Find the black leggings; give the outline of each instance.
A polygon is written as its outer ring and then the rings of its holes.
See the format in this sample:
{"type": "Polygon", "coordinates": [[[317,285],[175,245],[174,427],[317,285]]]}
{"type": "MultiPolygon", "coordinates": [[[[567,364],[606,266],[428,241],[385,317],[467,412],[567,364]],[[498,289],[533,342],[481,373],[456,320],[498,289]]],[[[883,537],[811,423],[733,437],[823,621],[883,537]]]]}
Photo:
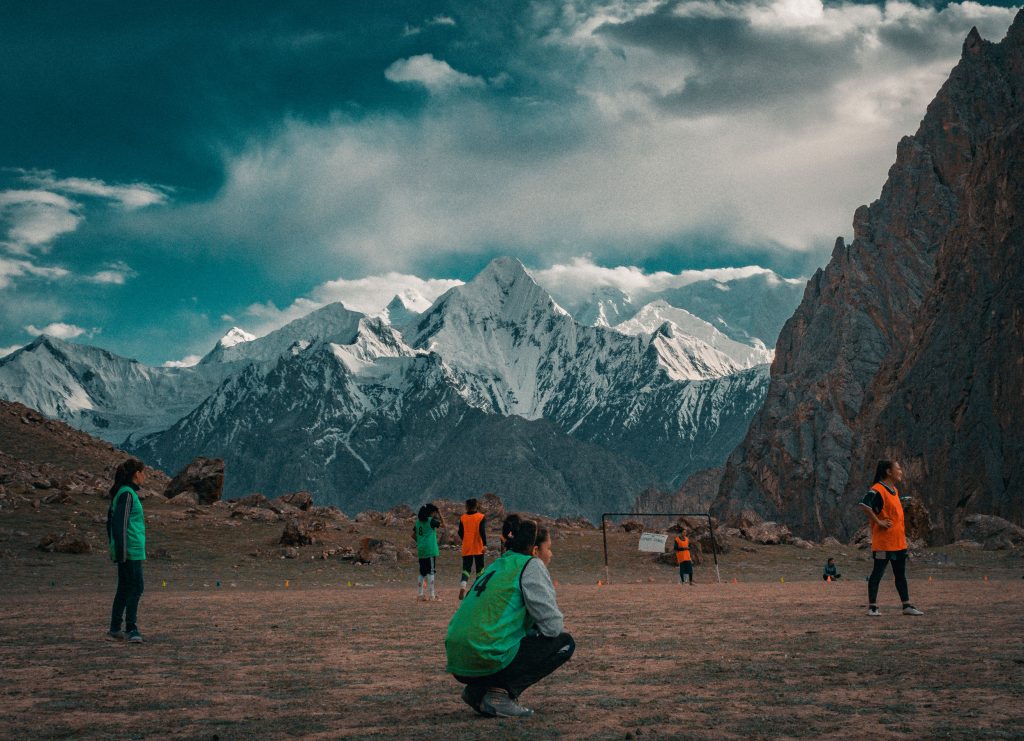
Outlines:
{"type": "Polygon", "coordinates": [[[469,685],[472,698],[477,704],[491,686],[505,689],[514,700],[526,689],[550,674],[572,657],[575,649],[575,642],[569,634],[563,633],[555,637],[549,637],[528,635],[522,639],[516,656],[507,667],[494,674],[481,677],[466,677],[454,675],[459,682],[469,685]]]}
{"type": "Polygon", "coordinates": [[[882,557],[874,559],[873,569],[868,581],[868,588],[869,604],[875,605],[880,582],[886,569],[886,565],[891,561],[896,588],[903,603],[909,602],[909,594],[906,576],[906,564],[907,560],[905,551],[897,554],[884,553],[882,557]]]}
{"type": "Polygon", "coordinates": [[[139,602],[144,590],[143,561],[139,560],[129,560],[117,563],[118,577],[117,587],[112,607],[111,625],[110,632],[116,632],[120,630],[123,616],[125,621],[125,631],[137,630],[137,615],[139,602]]]}

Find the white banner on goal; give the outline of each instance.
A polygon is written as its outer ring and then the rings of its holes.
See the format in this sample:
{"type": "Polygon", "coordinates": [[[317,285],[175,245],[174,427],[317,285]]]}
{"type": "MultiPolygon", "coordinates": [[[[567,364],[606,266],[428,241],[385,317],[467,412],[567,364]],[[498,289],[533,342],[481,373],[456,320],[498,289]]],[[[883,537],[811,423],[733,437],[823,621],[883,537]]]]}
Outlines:
{"type": "Polygon", "coordinates": [[[667,534],[662,534],[645,532],[641,534],[639,542],[639,551],[644,552],[660,553],[664,552],[667,539],[667,534]]]}

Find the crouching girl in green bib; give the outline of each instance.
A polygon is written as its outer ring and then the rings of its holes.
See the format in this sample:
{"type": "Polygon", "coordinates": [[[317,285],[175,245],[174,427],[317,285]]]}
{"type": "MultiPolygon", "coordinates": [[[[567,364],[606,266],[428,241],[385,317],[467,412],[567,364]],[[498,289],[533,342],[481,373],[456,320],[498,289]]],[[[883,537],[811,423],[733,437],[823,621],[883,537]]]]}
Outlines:
{"type": "Polygon", "coordinates": [[[447,670],[466,686],[461,698],[480,714],[494,717],[528,717],[534,712],[516,702],[523,691],[554,671],[573,656],[575,644],[571,636],[563,631],[564,619],[557,605],[554,588],[546,565],[551,559],[550,539],[533,521],[512,515],[502,524],[502,533],[506,535],[506,552],[481,573],[451,620],[446,638],[447,670]]]}

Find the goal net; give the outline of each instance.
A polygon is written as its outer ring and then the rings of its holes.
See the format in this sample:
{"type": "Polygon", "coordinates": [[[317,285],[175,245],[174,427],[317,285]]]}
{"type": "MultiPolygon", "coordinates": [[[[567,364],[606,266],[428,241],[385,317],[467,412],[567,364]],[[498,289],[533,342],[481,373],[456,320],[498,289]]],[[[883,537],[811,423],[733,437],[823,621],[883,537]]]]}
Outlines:
{"type": "Polygon", "coordinates": [[[718,561],[718,547],[715,538],[713,520],[709,512],[635,512],[623,513],[609,512],[602,514],[601,521],[604,555],[605,583],[610,583],[611,570],[609,536],[615,533],[628,535],[627,545],[640,552],[655,553],[672,553],[675,534],[681,521],[690,532],[691,553],[699,554],[707,552],[705,544],[709,543],[717,580],[721,583],[718,561]]]}

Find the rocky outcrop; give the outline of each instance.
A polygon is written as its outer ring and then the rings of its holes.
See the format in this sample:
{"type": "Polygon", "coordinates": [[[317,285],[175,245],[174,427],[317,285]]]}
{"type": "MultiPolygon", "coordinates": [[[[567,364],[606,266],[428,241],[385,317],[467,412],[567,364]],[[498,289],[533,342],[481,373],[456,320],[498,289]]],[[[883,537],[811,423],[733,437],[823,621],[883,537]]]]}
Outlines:
{"type": "Polygon", "coordinates": [[[689,476],[680,488],[669,494],[663,493],[654,488],[648,488],[636,497],[633,508],[633,512],[685,512],[696,513],[707,512],[717,493],[724,472],[724,468],[712,468],[698,471],[689,476]]]}
{"type": "Polygon", "coordinates": [[[974,29],[965,41],[962,58],[932,103],[915,136],[903,139],[879,200],[855,213],[853,243],[837,240],[830,263],[809,280],[802,303],[780,334],[767,399],[739,448],[730,456],[714,510],[730,518],[746,507],[791,526],[798,534],[819,538],[832,533],[846,538],[864,523],[857,505],[879,458],[901,460],[908,476],[902,492],[920,499],[933,515],[931,539],[946,542],[953,539],[970,513],[996,514],[1020,523],[1024,504],[1024,427],[1017,423],[1024,412],[1024,242],[1021,223],[1024,205],[1024,16],[1020,13],[1001,44],[986,43],[974,29]]]}
{"type": "Polygon", "coordinates": [[[172,499],[185,492],[193,493],[201,504],[210,504],[221,499],[223,493],[225,468],[223,460],[200,457],[196,457],[172,479],[164,492],[165,497],[172,499]]]}
{"type": "Polygon", "coordinates": [[[964,525],[961,535],[963,539],[979,543],[986,550],[1006,550],[1018,548],[1024,546],[1024,529],[999,517],[982,515],[972,515],[965,518],[964,525]]]}

